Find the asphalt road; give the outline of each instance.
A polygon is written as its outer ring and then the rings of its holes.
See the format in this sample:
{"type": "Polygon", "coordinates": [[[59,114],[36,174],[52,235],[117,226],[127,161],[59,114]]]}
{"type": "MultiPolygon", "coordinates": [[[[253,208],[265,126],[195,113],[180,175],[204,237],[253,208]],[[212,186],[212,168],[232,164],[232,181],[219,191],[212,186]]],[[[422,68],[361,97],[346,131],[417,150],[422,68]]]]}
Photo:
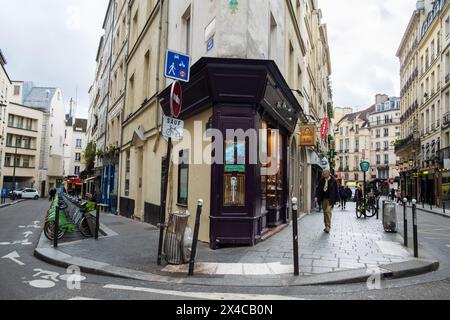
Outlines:
{"type": "Polygon", "coordinates": [[[13,206],[0,209],[0,299],[27,300],[59,300],[82,299],[117,300],[176,300],[183,301],[200,299],[230,300],[234,299],[243,300],[303,299],[324,300],[340,299],[349,300],[384,300],[411,299],[448,300],[450,296],[450,270],[449,266],[450,248],[450,219],[424,213],[419,216],[421,245],[441,261],[441,267],[438,271],[425,275],[405,279],[382,281],[377,290],[370,290],[366,284],[285,288],[244,288],[176,285],[178,284],[158,284],[86,274],[82,274],[77,278],[66,269],[50,265],[35,258],[33,252],[42,230],[45,212],[48,208],[50,202],[43,200],[38,201],[26,201],[13,206]]]}

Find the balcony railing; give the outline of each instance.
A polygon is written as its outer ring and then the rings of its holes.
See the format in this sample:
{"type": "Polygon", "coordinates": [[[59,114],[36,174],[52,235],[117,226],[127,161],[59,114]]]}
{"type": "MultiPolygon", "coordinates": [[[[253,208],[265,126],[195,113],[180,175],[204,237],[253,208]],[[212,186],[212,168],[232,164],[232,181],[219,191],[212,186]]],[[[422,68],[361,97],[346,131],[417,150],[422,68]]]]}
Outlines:
{"type": "Polygon", "coordinates": [[[450,112],[446,112],[448,113],[444,114],[442,121],[442,125],[443,127],[447,127],[450,123],[450,112]]]}
{"type": "Polygon", "coordinates": [[[438,151],[436,155],[440,162],[443,164],[444,160],[449,160],[450,158],[450,146],[448,147],[447,147],[438,151]]]}

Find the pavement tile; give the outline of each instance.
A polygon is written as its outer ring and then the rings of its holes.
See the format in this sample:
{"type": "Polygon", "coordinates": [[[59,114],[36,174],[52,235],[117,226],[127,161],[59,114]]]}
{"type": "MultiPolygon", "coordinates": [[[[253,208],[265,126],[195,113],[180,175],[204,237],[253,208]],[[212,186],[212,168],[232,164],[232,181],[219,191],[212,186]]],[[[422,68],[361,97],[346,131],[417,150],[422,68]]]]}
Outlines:
{"type": "Polygon", "coordinates": [[[337,268],[338,266],[338,260],[330,260],[314,259],[313,262],[313,267],[320,267],[337,268]]]}

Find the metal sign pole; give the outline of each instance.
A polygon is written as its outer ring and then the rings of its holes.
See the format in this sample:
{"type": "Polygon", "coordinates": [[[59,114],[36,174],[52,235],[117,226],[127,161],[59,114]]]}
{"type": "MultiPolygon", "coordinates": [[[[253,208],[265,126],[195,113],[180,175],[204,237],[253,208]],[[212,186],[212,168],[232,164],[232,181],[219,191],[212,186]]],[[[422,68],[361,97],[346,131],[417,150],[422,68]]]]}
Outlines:
{"type": "Polygon", "coordinates": [[[162,251],[164,236],[164,232],[166,225],[166,206],[168,186],[170,160],[170,158],[172,147],[172,139],[169,137],[168,142],[167,153],[165,161],[164,168],[165,172],[164,173],[163,186],[161,198],[160,219],[159,227],[160,229],[160,233],[158,249],[158,257],[157,264],[160,265],[162,264],[162,251]]]}
{"type": "Polygon", "coordinates": [[[419,257],[418,250],[418,238],[417,219],[417,215],[416,200],[413,200],[412,210],[413,218],[413,232],[414,250],[414,257],[417,258],[419,257]]]}
{"type": "Polygon", "coordinates": [[[298,236],[298,199],[293,197],[292,201],[293,221],[293,243],[294,263],[294,274],[295,276],[299,276],[299,257],[298,236]]]}
{"type": "Polygon", "coordinates": [[[405,197],[403,200],[404,218],[404,246],[407,247],[408,247],[408,227],[407,222],[408,224],[407,213],[407,200],[405,197]]]}

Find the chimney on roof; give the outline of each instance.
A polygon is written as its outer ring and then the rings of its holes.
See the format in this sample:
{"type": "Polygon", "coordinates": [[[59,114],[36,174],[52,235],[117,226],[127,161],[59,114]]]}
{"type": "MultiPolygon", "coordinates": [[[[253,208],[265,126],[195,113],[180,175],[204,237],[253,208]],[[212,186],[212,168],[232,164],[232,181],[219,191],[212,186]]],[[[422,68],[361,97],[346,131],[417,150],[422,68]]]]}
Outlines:
{"type": "Polygon", "coordinates": [[[374,102],[377,104],[381,104],[386,102],[390,99],[389,98],[386,94],[377,94],[375,98],[376,101],[374,102]]]}

